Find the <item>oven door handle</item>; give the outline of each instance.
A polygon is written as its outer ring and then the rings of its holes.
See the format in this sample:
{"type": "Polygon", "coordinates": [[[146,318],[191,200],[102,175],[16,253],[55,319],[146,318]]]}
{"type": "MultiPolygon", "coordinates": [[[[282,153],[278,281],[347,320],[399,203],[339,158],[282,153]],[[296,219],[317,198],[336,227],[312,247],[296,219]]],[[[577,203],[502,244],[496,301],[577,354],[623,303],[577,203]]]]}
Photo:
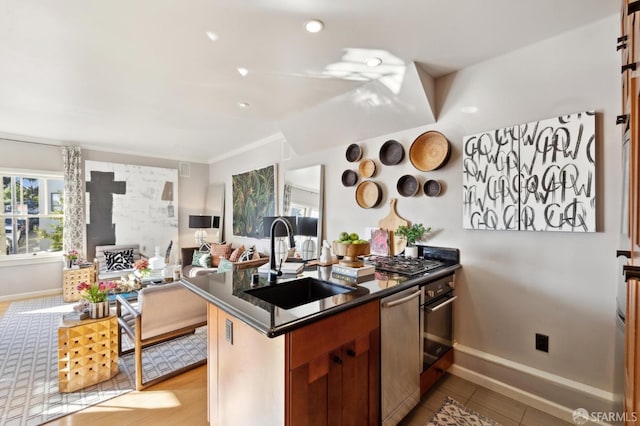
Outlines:
{"type": "Polygon", "coordinates": [[[456,300],[458,296],[453,296],[444,302],[432,308],[427,308],[428,312],[432,312],[436,311],[449,304],[456,300]]]}
{"type": "Polygon", "coordinates": [[[403,298],[387,302],[386,301],[381,303],[382,307],[389,308],[402,304],[411,300],[417,297],[421,294],[421,290],[417,290],[417,291],[403,298]]]}

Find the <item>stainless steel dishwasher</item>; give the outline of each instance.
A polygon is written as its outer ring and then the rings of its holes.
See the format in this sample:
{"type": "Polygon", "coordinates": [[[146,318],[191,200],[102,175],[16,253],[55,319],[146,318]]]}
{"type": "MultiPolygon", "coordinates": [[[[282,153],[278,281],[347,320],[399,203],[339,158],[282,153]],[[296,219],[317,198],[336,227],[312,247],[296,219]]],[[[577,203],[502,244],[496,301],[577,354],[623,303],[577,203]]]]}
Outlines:
{"type": "Polygon", "coordinates": [[[420,399],[420,376],[422,369],[422,348],[420,312],[420,305],[422,297],[422,289],[416,286],[382,299],[380,307],[381,335],[381,375],[382,425],[395,425],[411,411],[418,403],[420,399]]]}

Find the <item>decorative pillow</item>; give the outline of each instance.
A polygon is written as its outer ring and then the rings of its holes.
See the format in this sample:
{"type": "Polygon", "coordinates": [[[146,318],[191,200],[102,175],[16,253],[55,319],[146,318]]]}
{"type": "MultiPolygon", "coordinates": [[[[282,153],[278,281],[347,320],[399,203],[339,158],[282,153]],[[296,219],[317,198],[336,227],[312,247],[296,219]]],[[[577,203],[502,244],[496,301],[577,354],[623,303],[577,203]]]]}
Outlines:
{"type": "Polygon", "coordinates": [[[233,262],[237,262],[242,254],[245,250],[244,244],[234,250],[233,251],[229,257],[229,261],[233,262]]]}
{"type": "Polygon", "coordinates": [[[231,271],[233,270],[233,266],[232,262],[226,259],[221,258],[220,260],[219,258],[218,273],[231,271]]]}
{"type": "Polygon", "coordinates": [[[232,252],[231,242],[227,244],[215,244],[211,245],[212,264],[215,268],[219,265],[219,261],[221,257],[228,259],[232,252]]]}
{"type": "Polygon", "coordinates": [[[212,268],[212,257],[210,252],[204,251],[194,250],[192,261],[192,265],[205,268],[212,268]]]}
{"type": "Polygon", "coordinates": [[[112,251],[104,251],[106,267],[106,271],[119,271],[133,268],[133,253],[134,249],[124,249],[126,250],[112,251]]]}
{"type": "Polygon", "coordinates": [[[238,261],[241,262],[249,261],[253,258],[255,251],[255,246],[251,246],[251,247],[243,252],[240,256],[238,261]]]}

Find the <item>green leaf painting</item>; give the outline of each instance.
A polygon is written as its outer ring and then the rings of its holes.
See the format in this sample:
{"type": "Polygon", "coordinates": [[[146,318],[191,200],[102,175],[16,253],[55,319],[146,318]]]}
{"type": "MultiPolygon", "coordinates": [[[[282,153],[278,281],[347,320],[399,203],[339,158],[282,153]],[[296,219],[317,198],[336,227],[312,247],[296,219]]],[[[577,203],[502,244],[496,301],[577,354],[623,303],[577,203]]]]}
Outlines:
{"type": "Polygon", "coordinates": [[[263,216],[275,216],[275,167],[274,165],[263,168],[232,176],[233,212],[233,235],[260,238],[262,235],[262,230],[263,216]]]}

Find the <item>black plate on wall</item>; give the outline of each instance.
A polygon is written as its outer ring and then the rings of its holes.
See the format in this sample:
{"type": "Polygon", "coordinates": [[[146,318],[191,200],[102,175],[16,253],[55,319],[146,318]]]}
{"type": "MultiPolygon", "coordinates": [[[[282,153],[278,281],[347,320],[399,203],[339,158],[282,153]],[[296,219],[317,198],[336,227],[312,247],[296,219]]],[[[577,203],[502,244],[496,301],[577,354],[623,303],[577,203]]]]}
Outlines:
{"type": "Polygon", "coordinates": [[[353,186],[357,183],[358,179],[358,175],[355,171],[351,170],[345,170],[342,175],[342,184],[347,187],[353,186]]]}
{"type": "Polygon", "coordinates": [[[350,145],[349,145],[346,151],[346,157],[347,161],[351,162],[355,162],[360,160],[362,157],[362,150],[358,144],[352,144],[350,145]]]}
{"type": "Polygon", "coordinates": [[[396,165],[400,163],[404,158],[405,151],[402,145],[398,141],[392,140],[387,140],[381,147],[379,153],[379,158],[383,165],[396,165]]]}
{"type": "Polygon", "coordinates": [[[418,191],[419,187],[418,181],[414,176],[410,175],[403,175],[398,179],[397,184],[397,189],[399,194],[405,197],[410,197],[416,195],[418,191]]]}

